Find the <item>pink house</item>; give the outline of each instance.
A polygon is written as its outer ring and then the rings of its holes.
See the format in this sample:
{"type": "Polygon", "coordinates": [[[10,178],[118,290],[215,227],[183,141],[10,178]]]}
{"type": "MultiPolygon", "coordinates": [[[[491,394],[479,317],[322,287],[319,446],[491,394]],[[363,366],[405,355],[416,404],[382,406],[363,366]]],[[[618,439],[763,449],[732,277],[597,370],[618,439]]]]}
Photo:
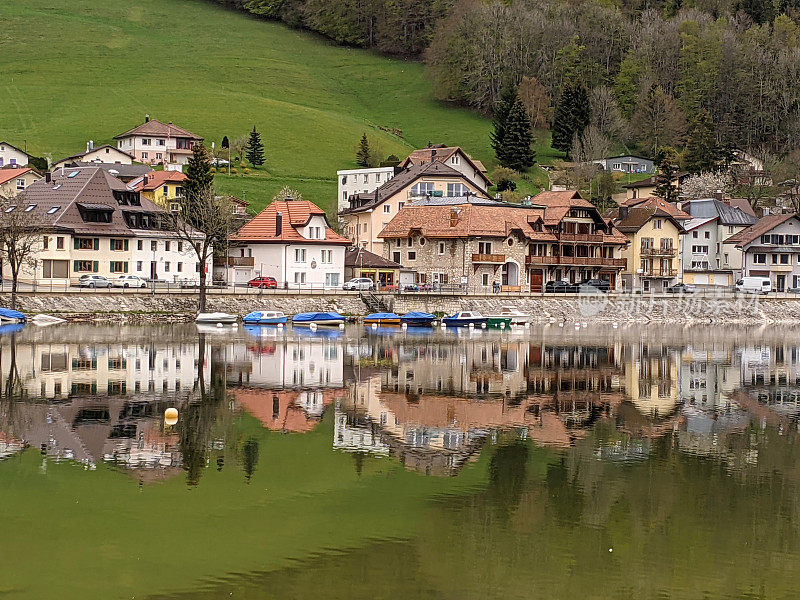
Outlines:
{"type": "Polygon", "coordinates": [[[147,115],[144,123],[115,137],[118,149],[133,156],[135,161],[147,164],[186,164],[193,151],[194,142],[203,142],[203,138],[170,123],[165,123],[151,118],[147,115]]]}

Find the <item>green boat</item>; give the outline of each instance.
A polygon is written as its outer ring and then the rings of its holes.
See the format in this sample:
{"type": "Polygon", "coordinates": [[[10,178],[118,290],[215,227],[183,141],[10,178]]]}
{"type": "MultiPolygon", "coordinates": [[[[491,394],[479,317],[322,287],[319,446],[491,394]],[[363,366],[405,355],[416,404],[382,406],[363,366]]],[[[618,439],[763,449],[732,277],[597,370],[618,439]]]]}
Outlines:
{"type": "Polygon", "coordinates": [[[512,319],[511,317],[489,317],[487,323],[487,328],[500,329],[505,329],[510,328],[512,319]]]}

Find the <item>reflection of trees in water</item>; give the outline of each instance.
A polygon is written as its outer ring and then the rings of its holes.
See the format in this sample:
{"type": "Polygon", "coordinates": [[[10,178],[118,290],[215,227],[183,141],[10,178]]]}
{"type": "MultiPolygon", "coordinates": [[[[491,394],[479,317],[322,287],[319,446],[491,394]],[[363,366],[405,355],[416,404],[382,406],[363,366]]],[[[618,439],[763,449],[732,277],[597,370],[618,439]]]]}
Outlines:
{"type": "MultiPolygon", "coordinates": [[[[0,429],[14,436],[15,424],[19,423],[20,417],[17,403],[27,401],[28,395],[20,376],[17,361],[17,346],[16,333],[10,335],[8,358],[8,363],[2,366],[7,370],[7,375],[0,389],[0,429]]],[[[6,354],[0,352],[0,361],[6,354]]]]}
{"type": "Polygon", "coordinates": [[[529,449],[527,443],[516,441],[498,447],[492,456],[489,467],[489,484],[487,492],[490,501],[496,506],[499,513],[505,517],[517,507],[522,495],[526,477],[529,449]]]}
{"type": "Polygon", "coordinates": [[[253,474],[254,474],[259,457],[259,441],[253,437],[248,437],[243,443],[241,447],[241,459],[246,481],[249,483],[253,474]]]}

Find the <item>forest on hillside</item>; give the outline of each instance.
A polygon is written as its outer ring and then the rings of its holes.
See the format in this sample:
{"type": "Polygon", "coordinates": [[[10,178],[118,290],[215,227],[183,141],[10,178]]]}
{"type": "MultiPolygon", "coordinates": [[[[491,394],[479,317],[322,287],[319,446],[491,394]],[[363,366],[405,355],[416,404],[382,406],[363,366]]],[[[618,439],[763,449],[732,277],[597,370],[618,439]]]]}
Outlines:
{"type": "Polygon", "coordinates": [[[215,0],[242,10],[320,33],[339,43],[371,48],[387,54],[423,58],[438,98],[492,115],[508,85],[519,86],[536,127],[549,129],[559,97],[570,82],[579,81],[590,91],[592,134],[601,140],[600,146],[623,144],[653,157],[660,146],[683,148],[698,122],[713,129],[718,145],[783,156],[800,147],[800,0],[215,0]]]}

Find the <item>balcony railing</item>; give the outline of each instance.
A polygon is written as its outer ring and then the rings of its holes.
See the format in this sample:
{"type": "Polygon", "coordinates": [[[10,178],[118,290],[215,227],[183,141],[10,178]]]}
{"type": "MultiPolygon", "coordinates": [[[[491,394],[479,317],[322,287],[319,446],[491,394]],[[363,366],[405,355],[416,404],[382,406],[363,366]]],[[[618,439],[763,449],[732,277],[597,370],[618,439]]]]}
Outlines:
{"type": "Polygon", "coordinates": [[[642,273],[642,277],[653,277],[657,278],[676,277],[677,275],[677,269],[655,269],[657,270],[647,271],[642,273]]]}
{"type": "Polygon", "coordinates": [[[590,242],[603,243],[603,235],[601,234],[566,233],[562,233],[558,235],[561,242],[590,242]]]}
{"type": "Polygon", "coordinates": [[[559,256],[526,256],[526,264],[531,265],[556,265],[597,266],[601,266],[625,268],[627,265],[627,260],[623,258],[585,257],[559,256]]]}
{"type": "Polygon", "coordinates": [[[254,267],[254,257],[228,257],[228,266],[235,267],[254,267]]]}
{"type": "Polygon", "coordinates": [[[675,256],[675,248],[671,247],[641,247],[641,255],[646,256],[675,256]]]}
{"type": "Polygon", "coordinates": [[[472,256],[472,263],[478,263],[501,264],[505,262],[505,255],[501,254],[495,254],[474,253],[472,256]]]}

